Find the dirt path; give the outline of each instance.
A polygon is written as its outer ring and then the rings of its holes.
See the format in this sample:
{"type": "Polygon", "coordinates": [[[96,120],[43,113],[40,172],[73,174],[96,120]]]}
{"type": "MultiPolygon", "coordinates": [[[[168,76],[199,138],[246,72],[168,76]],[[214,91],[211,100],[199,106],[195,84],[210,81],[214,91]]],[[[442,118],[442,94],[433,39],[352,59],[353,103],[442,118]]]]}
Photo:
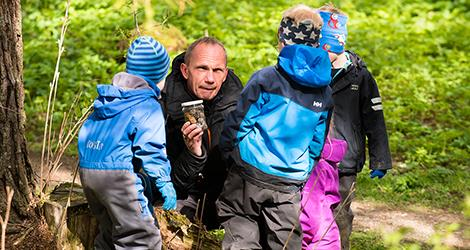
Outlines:
{"type": "Polygon", "coordinates": [[[354,230],[368,231],[370,230],[385,233],[391,233],[403,227],[411,229],[405,238],[411,240],[427,243],[434,233],[444,233],[439,230],[439,226],[446,225],[453,223],[457,223],[461,224],[460,229],[445,239],[444,244],[460,248],[470,249],[470,239],[464,239],[464,229],[470,229],[470,224],[469,220],[465,220],[464,216],[461,214],[450,213],[442,210],[431,210],[427,208],[417,207],[409,207],[405,209],[400,209],[379,203],[367,201],[354,201],[352,207],[355,214],[354,225],[354,230]]]}
{"type": "MultiPolygon", "coordinates": [[[[431,210],[427,208],[418,207],[398,208],[380,203],[367,201],[355,200],[352,206],[355,213],[354,226],[354,230],[367,231],[376,231],[386,233],[394,232],[403,227],[411,228],[411,232],[407,234],[405,238],[410,240],[422,242],[426,243],[435,232],[439,225],[447,225],[454,222],[461,224],[460,229],[445,240],[446,245],[462,248],[470,249],[470,239],[464,239],[463,231],[470,228],[470,222],[464,218],[462,214],[451,213],[441,210],[431,210]]],[[[62,165],[57,172],[52,178],[52,183],[65,182],[71,182],[73,178],[73,170],[76,165],[76,158],[72,157],[65,157],[62,165]]],[[[34,167],[39,173],[40,165],[40,155],[32,153],[30,159],[34,167]]],[[[75,181],[79,184],[79,178],[75,181]]]]}

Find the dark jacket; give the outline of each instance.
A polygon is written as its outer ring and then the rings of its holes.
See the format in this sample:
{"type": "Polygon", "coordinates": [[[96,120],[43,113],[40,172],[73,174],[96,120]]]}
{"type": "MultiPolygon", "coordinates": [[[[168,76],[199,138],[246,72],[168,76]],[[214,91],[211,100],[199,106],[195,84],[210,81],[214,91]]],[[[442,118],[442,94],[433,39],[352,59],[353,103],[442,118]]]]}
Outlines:
{"type": "Polygon", "coordinates": [[[344,70],[338,73],[333,79],[331,85],[333,92],[334,105],[332,137],[346,140],[348,144],[348,150],[346,155],[340,165],[340,173],[345,174],[355,174],[361,171],[365,162],[365,156],[366,136],[368,140],[368,148],[370,160],[370,168],[375,169],[386,170],[392,167],[389,147],[381,99],[377,85],[373,77],[360,57],[352,52],[347,51],[350,56],[351,64],[344,70]]]}
{"type": "Polygon", "coordinates": [[[230,69],[226,80],[222,85],[220,91],[212,101],[204,101],[204,105],[206,120],[208,127],[203,136],[203,155],[200,157],[195,156],[187,149],[182,136],[181,128],[185,122],[181,107],[181,103],[198,99],[186,86],[186,80],[182,75],[180,69],[180,64],[184,62],[184,53],[174,59],[172,65],[172,71],[166,79],[166,84],[162,91],[161,103],[165,113],[166,123],[167,153],[171,163],[172,169],[171,176],[179,199],[185,199],[189,194],[200,197],[207,192],[209,197],[215,200],[221,191],[226,175],[227,170],[219,150],[218,145],[223,126],[224,121],[230,111],[235,109],[238,98],[243,87],[239,78],[230,69]]]}
{"type": "Polygon", "coordinates": [[[319,48],[314,48],[303,45],[291,45],[283,48],[280,53],[276,67],[267,67],[254,73],[242,92],[237,108],[227,119],[222,136],[221,145],[224,154],[237,165],[244,179],[262,187],[284,192],[297,192],[309,175],[320,155],[326,135],[333,102],[329,85],[331,80],[330,63],[327,52],[319,48]],[[311,59],[306,63],[305,58],[311,59]]]}

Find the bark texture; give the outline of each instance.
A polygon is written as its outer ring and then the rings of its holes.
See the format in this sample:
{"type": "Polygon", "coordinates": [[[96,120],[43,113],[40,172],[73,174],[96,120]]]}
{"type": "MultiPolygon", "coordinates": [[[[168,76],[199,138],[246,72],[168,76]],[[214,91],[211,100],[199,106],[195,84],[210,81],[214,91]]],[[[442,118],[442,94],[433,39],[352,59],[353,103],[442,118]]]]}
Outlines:
{"type": "Polygon", "coordinates": [[[24,91],[23,78],[23,49],[21,19],[21,7],[20,0],[0,0],[0,211],[3,216],[6,206],[5,202],[6,198],[5,187],[8,186],[12,187],[15,191],[13,198],[10,223],[17,223],[31,217],[34,212],[30,208],[30,204],[33,199],[33,195],[32,191],[34,187],[33,177],[31,165],[28,159],[25,135],[24,91]]]}

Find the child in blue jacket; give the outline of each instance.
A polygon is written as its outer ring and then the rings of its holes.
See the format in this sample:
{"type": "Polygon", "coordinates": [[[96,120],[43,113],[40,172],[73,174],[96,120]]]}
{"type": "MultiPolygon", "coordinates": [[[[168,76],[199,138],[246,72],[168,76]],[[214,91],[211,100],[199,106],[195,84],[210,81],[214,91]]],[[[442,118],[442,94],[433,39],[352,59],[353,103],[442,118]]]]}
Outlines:
{"type": "Polygon", "coordinates": [[[318,160],[324,143],[333,102],[329,85],[331,77],[331,66],[327,52],[318,47],[318,40],[322,25],[321,17],[312,9],[304,5],[299,5],[285,11],[278,32],[280,52],[277,65],[262,69],[254,73],[242,92],[235,111],[226,119],[220,145],[221,149],[232,166],[218,201],[218,213],[225,231],[222,249],[301,249],[302,234],[299,221],[300,205],[300,189],[307,179],[312,169],[318,160]]]}
{"type": "Polygon", "coordinates": [[[169,67],[169,57],[164,47],[151,37],[145,36],[135,39],[128,51],[127,56],[126,71],[115,75],[111,85],[98,85],[97,90],[99,95],[94,103],[94,111],[80,129],[78,141],[80,168],[80,179],[91,210],[99,224],[99,233],[95,240],[95,249],[161,249],[162,243],[160,232],[156,225],[140,178],[136,174],[141,169],[153,179],[164,200],[163,209],[167,210],[176,208],[176,195],[170,177],[170,164],[166,156],[165,126],[161,108],[157,100],[160,91],[156,84],[163,82],[169,67]]]}

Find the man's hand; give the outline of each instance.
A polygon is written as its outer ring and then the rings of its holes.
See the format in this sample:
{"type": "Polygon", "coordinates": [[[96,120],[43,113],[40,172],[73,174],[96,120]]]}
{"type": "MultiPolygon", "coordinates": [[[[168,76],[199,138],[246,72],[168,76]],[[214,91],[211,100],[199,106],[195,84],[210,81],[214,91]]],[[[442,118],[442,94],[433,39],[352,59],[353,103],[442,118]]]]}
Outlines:
{"type": "Polygon", "coordinates": [[[183,135],[184,141],[187,147],[193,154],[197,156],[201,156],[203,152],[202,149],[202,141],[203,129],[199,127],[195,124],[191,124],[190,122],[185,122],[187,123],[184,123],[181,129],[183,135]]]}
{"type": "Polygon", "coordinates": [[[384,177],[386,173],[386,170],[379,170],[375,169],[377,170],[371,170],[370,174],[370,178],[373,178],[378,177],[380,179],[384,177]]]}

